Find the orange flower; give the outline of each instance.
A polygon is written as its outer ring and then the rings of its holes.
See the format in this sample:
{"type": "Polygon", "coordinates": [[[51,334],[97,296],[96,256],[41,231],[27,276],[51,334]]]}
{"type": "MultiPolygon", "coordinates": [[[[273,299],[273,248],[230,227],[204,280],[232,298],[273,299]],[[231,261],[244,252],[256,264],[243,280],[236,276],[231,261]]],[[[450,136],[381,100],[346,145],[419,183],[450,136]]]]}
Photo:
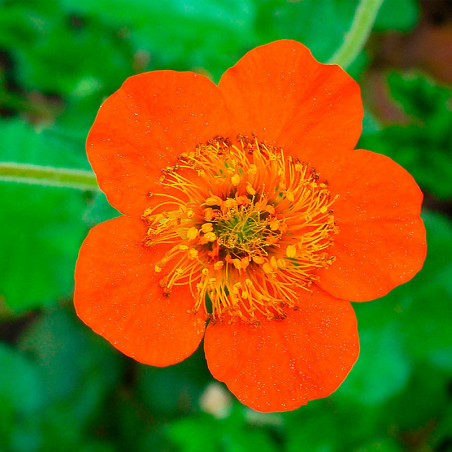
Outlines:
{"type": "Polygon", "coordinates": [[[93,227],[82,246],[76,268],[75,305],[80,318],[129,357],[153,366],[167,366],[181,361],[194,352],[203,337],[207,362],[214,377],[225,383],[241,402],[259,411],[286,411],[332,393],[343,381],[357,359],[359,348],[355,315],[349,302],[373,300],[410,279],[422,266],[426,251],[424,226],[419,216],[422,194],[412,177],[389,158],[364,150],[353,150],[361,131],[362,109],[359,87],[339,66],[319,64],[304,46],[294,41],[278,41],[252,50],[224,74],[218,86],[201,75],[188,72],[156,71],[131,77],[101,107],[87,141],[87,153],[101,188],[113,206],[125,215],[93,227]]]}

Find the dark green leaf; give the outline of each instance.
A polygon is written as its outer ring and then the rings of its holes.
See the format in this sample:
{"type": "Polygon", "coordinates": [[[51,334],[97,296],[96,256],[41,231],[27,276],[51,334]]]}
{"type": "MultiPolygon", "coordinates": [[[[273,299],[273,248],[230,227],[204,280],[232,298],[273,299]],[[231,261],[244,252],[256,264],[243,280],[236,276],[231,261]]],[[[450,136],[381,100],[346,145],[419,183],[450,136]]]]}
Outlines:
{"type": "Polygon", "coordinates": [[[38,369],[32,362],[19,352],[0,342],[0,450],[17,452],[38,451],[40,436],[37,419],[44,408],[45,400],[43,396],[44,382],[40,377],[38,369]]]}
{"type": "Polygon", "coordinates": [[[37,367],[46,385],[41,391],[46,400],[46,410],[39,416],[45,433],[44,440],[49,450],[79,450],[71,446],[77,444],[82,434],[103,410],[106,396],[116,383],[121,375],[120,357],[107,342],[93,333],[87,334],[88,330],[70,311],[59,308],[47,312],[22,336],[19,346],[34,356],[37,367]]]}

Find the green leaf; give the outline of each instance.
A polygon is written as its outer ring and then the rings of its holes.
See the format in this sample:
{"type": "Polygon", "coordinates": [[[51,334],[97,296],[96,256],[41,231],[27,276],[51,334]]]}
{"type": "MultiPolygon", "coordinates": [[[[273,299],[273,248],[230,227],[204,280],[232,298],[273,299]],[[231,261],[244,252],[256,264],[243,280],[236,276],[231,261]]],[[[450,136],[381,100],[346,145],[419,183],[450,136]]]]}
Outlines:
{"type": "Polygon", "coordinates": [[[18,76],[22,85],[28,89],[39,90],[50,93],[57,93],[82,98],[103,91],[110,92],[118,87],[122,80],[132,73],[133,54],[128,42],[113,29],[104,27],[101,21],[93,19],[88,23],[72,15],[73,11],[63,11],[59,1],[54,0],[47,2],[13,2],[0,9],[0,24],[2,31],[0,38],[0,45],[9,47],[17,64],[18,76]],[[48,76],[53,73],[58,76],[48,76]]]}
{"type": "Polygon", "coordinates": [[[0,342],[0,450],[5,451],[14,450],[15,452],[38,451],[40,436],[40,431],[36,428],[37,422],[33,419],[38,419],[44,407],[45,400],[43,396],[44,384],[35,365],[21,353],[0,342]]]}
{"type": "Polygon", "coordinates": [[[335,439],[338,433],[337,418],[333,417],[323,406],[323,410],[316,412],[314,416],[299,416],[303,419],[298,419],[296,425],[293,423],[287,426],[287,452],[297,452],[304,449],[313,452],[333,452],[338,449],[338,443],[335,439]]]}
{"type": "Polygon", "coordinates": [[[283,414],[285,422],[284,436],[287,440],[287,452],[297,452],[302,450],[317,451],[352,451],[358,446],[385,429],[380,420],[381,410],[379,406],[367,406],[344,398],[338,398],[333,395],[332,397],[312,401],[295,411],[283,414]]]}
{"type": "Polygon", "coordinates": [[[371,405],[383,402],[401,391],[407,383],[412,362],[432,365],[450,372],[452,359],[452,336],[450,332],[450,319],[446,314],[448,305],[452,302],[452,265],[449,258],[452,253],[452,227],[449,221],[436,214],[424,212],[423,216],[427,231],[428,255],[423,269],[413,280],[399,287],[383,298],[374,302],[354,305],[359,320],[361,351],[358,361],[351,373],[334,397],[351,399],[366,404],[371,405]]]}
{"type": "Polygon", "coordinates": [[[3,369],[0,373],[0,396],[4,404],[0,404],[1,408],[8,404],[16,410],[18,415],[31,415],[41,409],[43,404],[43,384],[40,378],[39,373],[35,365],[22,354],[5,344],[0,342],[0,369],[3,369]]]}
{"type": "Polygon", "coordinates": [[[450,88],[440,86],[433,80],[421,73],[413,72],[400,73],[392,72],[388,74],[387,80],[391,95],[395,101],[399,103],[402,109],[415,120],[425,123],[431,123],[437,121],[443,122],[441,120],[443,115],[449,116],[450,122],[451,107],[449,103],[452,95],[450,88]]]}
{"type": "Polygon", "coordinates": [[[403,452],[402,446],[394,440],[387,438],[381,439],[379,438],[372,441],[367,442],[356,449],[355,452],[403,452]]]}
{"type": "Polygon", "coordinates": [[[452,226],[449,220],[437,214],[424,212],[423,216],[427,231],[427,241],[428,247],[427,258],[423,269],[412,282],[401,287],[387,296],[390,300],[394,300],[398,304],[399,329],[403,335],[405,347],[413,357],[422,362],[428,361],[438,367],[452,371],[452,335],[450,331],[450,324],[449,307],[452,302],[452,263],[450,259],[452,252],[452,226]]]}
{"type": "Polygon", "coordinates": [[[449,137],[452,126],[452,109],[451,105],[452,91],[447,88],[440,87],[431,80],[420,74],[403,74],[392,73],[388,78],[389,87],[394,98],[407,115],[406,123],[390,125],[382,129],[380,133],[363,136],[359,146],[388,155],[405,168],[413,175],[421,187],[441,199],[446,199],[452,195],[452,141],[449,137]]]}
{"type": "Polygon", "coordinates": [[[178,446],[179,450],[186,452],[197,452],[201,450],[208,452],[216,452],[221,447],[219,437],[222,433],[223,429],[223,422],[219,425],[214,419],[209,416],[205,415],[195,417],[187,418],[171,424],[168,429],[169,435],[173,443],[178,446]]]}
{"type": "Polygon", "coordinates": [[[69,310],[60,308],[45,312],[37,322],[22,335],[18,347],[34,356],[37,367],[46,385],[41,391],[46,401],[46,409],[40,414],[42,430],[44,434],[44,450],[79,450],[75,446],[84,437],[84,433],[92,423],[98,422],[104,407],[106,397],[118,382],[121,375],[120,355],[103,339],[91,332],[69,310]]]}
{"type": "Polygon", "coordinates": [[[258,450],[264,452],[276,452],[278,449],[268,431],[265,427],[250,426],[246,422],[243,415],[244,412],[243,407],[237,405],[231,416],[226,419],[219,420],[207,415],[200,415],[182,419],[171,423],[168,428],[168,434],[173,443],[181,450],[188,452],[196,452],[200,450],[208,452],[222,450],[226,452],[246,452],[250,450],[258,450]]]}
{"type": "Polygon", "coordinates": [[[115,384],[120,374],[119,354],[104,340],[92,332],[69,310],[60,308],[55,308],[44,313],[39,320],[21,336],[19,347],[33,354],[41,372],[44,376],[47,384],[46,393],[49,400],[59,403],[65,403],[69,401],[77,407],[78,422],[83,422],[84,413],[90,410],[88,399],[94,397],[94,402],[104,394],[107,388],[115,384]]]}
{"type": "Polygon", "coordinates": [[[198,411],[198,402],[205,385],[212,380],[207,368],[203,351],[199,349],[196,353],[177,365],[161,368],[139,365],[137,376],[137,389],[141,402],[153,413],[157,413],[161,416],[169,416],[176,413],[188,414],[187,413],[198,411]]]}
{"type": "Polygon", "coordinates": [[[393,326],[387,326],[383,328],[367,328],[361,324],[359,336],[361,349],[359,359],[345,381],[333,396],[334,398],[351,400],[368,406],[379,405],[402,390],[407,382],[411,371],[410,363],[403,350],[398,332],[393,326]]]}
{"type": "Polygon", "coordinates": [[[433,419],[436,422],[444,416],[450,404],[450,396],[448,393],[451,373],[433,367],[427,363],[425,363],[417,368],[405,390],[397,400],[393,400],[387,407],[387,420],[388,424],[398,425],[400,429],[411,431],[417,429],[421,429],[433,419]]]}
{"type": "Polygon", "coordinates": [[[369,303],[354,305],[359,320],[360,330],[372,329],[372,333],[378,338],[378,331],[390,327],[397,331],[395,342],[390,349],[402,347],[406,356],[410,361],[414,361],[423,365],[427,362],[445,370],[452,371],[452,335],[450,331],[450,318],[447,307],[452,303],[452,265],[450,258],[452,251],[452,226],[450,221],[441,215],[429,212],[423,212],[423,217],[427,232],[427,256],[423,269],[409,282],[395,289],[382,299],[369,303]]]}
{"type": "Polygon", "coordinates": [[[278,39],[286,38],[298,40],[308,46],[316,58],[322,61],[327,61],[337,49],[351,25],[358,2],[358,0],[350,0],[345,2],[341,0],[323,0],[288,2],[284,0],[254,0],[257,10],[256,29],[261,41],[267,42],[278,39]]]}
{"type": "MultiPolygon", "coordinates": [[[[44,187],[33,185],[0,182],[0,232],[2,239],[0,250],[0,300],[4,310],[19,312],[35,307],[53,303],[59,298],[69,297],[73,289],[73,272],[78,250],[87,229],[81,218],[86,205],[85,194],[76,190],[44,187]]],[[[9,161],[81,168],[88,167],[83,148],[66,141],[53,135],[51,130],[36,131],[19,121],[0,122],[0,132],[2,136],[2,160],[9,161]]]]}
{"type": "Polygon", "coordinates": [[[250,0],[231,0],[227,2],[220,0],[195,0],[188,3],[184,0],[170,0],[163,2],[150,2],[146,0],[116,0],[113,8],[110,1],[104,0],[93,2],[86,0],[75,3],[70,0],[63,0],[62,3],[67,10],[92,17],[101,18],[117,29],[125,29],[135,49],[140,50],[152,58],[153,68],[165,68],[177,70],[198,69],[202,68],[210,72],[214,79],[218,79],[222,72],[248,48],[252,47],[256,42],[253,30],[253,6],[250,0]]]}
{"type": "Polygon", "coordinates": [[[374,26],[374,31],[397,31],[406,32],[414,28],[418,20],[420,12],[418,2],[415,0],[385,0],[377,16],[374,26]]]}

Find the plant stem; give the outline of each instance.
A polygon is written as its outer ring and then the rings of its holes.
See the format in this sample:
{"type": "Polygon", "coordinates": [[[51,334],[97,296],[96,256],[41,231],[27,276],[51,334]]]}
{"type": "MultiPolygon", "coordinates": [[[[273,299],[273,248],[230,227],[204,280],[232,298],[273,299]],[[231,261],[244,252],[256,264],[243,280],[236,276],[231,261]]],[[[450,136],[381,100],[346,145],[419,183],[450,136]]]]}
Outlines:
{"type": "Polygon", "coordinates": [[[89,171],[63,168],[58,168],[47,166],[43,166],[24,164],[12,162],[0,162],[0,181],[4,181],[42,185],[47,186],[52,186],[72,188],[83,190],[98,191],[99,189],[96,178],[93,172],[89,171]]]}
{"type": "Polygon", "coordinates": [[[335,53],[329,60],[329,64],[337,64],[346,69],[354,60],[364,45],[370,33],[378,12],[383,0],[361,0],[357,8],[350,30],[346,35],[343,43],[335,53]]]}

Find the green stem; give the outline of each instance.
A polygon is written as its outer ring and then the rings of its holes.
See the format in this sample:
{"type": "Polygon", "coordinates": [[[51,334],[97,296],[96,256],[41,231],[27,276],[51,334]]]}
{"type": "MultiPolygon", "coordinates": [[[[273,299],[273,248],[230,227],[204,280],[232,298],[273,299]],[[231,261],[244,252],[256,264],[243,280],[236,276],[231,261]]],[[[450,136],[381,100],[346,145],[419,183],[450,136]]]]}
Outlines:
{"type": "Polygon", "coordinates": [[[93,172],[89,171],[33,165],[10,162],[0,162],[0,181],[7,181],[21,183],[37,184],[38,185],[63,187],[94,191],[99,190],[96,178],[93,172]]]}
{"type": "Polygon", "coordinates": [[[378,12],[383,0],[361,0],[357,8],[351,27],[342,44],[329,61],[330,64],[337,64],[344,68],[348,67],[354,60],[364,45],[370,33],[378,12]]]}

